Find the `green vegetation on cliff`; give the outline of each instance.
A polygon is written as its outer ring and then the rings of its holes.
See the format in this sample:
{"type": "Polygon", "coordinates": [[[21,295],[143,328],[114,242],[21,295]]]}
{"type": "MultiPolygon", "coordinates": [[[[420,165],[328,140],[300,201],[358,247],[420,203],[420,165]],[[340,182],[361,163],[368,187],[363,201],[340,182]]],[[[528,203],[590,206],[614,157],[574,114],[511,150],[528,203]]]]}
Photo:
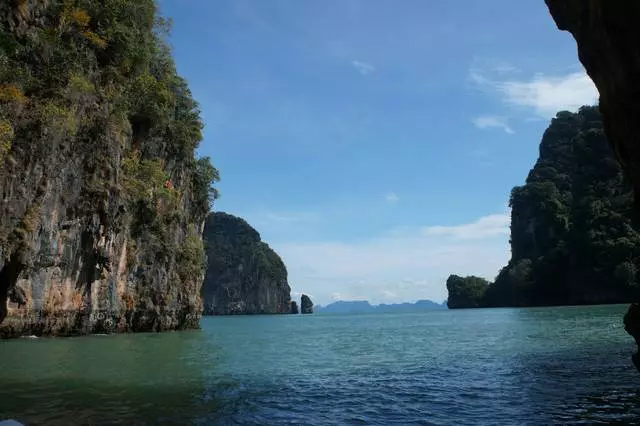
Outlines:
{"type": "Polygon", "coordinates": [[[243,314],[291,313],[291,308],[290,289],[287,279],[287,269],[279,256],[265,243],[261,241],[260,234],[243,219],[223,212],[210,213],[205,224],[204,235],[207,259],[207,269],[202,291],[205,313],[214,315],[243,314]]]}
{"type": "Polygon", "coordinates": [[[461,308],[466,308],[481,307],[483,303],[483,299],[490,282],[483,278],[474,276],[462,277],[455,275],[450,275],[447,280],[446,284],[448,295],[447,305],[450,309],[461,308]]]}
{"type": "MultiPolygon", "coordinates": [[[[124,280],[118,275],[120,251],[126,253],[128,281],[117,290],[112,282],[99,297],[99,307],[152,310],[159,306],[179,310],[198,311],[200,282],[204,271],[204,257],[199,230],[217,193],[212,186],[219,174],[207,158],[197,159],[194,153],[203,136],[199,110],[184,80],[178,76],[167,44],[163,41],[170,25],[158,15],[154,0],[13,0],[0,3],[0,187],[8,200],[0,213],[0,251],[3,255],[0,309],[19,277],[30,287],[30,277],[20,275],[29,259],[49,256],[49,246],[66,246],[62,276],[74,277],[73,264],[87,265],[73,291],[79,293],[74,309],[85,309],[91,302],[89,288],[94,280],[124,280]],[[63,222],[68,230],[63,236],[57,232],[63,222]],[[15,192],[15,181],[21,181],[24,189],[15,192]]],[[[60,309],[70,304],[66,290],[60,290],[60,309]]],[[[47,288],[29,290],[50,294],[47,288]]]]}
{"type": "Polygon", "coordinates": [[[582,107],[578,113],[559,112],[545,132],[541,142],[539,159],[529,174],[525,185],[513,188],[511,195],[511,259],[476,304],[479,288],[471,286],[471,281],[466,281],[461,290],[459,286],[455,286],[457,293],[448,295],[455,307],[492,306],[534,306],[576,304],[620,303],[635,300],[640,294],[638,270],[640,266],[640,234],[634,227],[633,192],[612,152],[605,136],[601,117],[596,107],[582,107]],[[472,303],[459,298],[456,294],[473,294],[472,303]]]}

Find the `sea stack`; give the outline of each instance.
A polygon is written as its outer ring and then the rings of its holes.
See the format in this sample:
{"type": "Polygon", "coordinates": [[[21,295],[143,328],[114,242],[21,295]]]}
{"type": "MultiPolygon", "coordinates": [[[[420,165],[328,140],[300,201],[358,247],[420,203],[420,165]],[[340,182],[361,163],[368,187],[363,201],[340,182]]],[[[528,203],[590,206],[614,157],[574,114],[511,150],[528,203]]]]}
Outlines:
{"type": "Polygon", "coordinates": [[[301,313],[304,314],[312,314],[313,312],[313,303],[309,297],[309,296],[303,294],[301,297],[301,313]]]}
{"type": "Polygon", "coordinates": [[[299,310],[296,301],[291,301],[291,314],[299,314],[299,310]]]}

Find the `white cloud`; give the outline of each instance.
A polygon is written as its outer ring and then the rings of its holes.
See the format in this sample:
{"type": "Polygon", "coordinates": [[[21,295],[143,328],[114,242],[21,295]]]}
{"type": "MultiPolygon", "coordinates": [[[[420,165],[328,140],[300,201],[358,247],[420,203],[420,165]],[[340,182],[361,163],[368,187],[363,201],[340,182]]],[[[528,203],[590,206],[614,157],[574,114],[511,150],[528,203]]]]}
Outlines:
{"type": "Polygon", "coordinates": [[[375,71],[376,69],[374,66],[368,63],[354,60],[351,64],[360,74],[365,75],[366,75],[375,71]]]}
{"type": "Polygon", "coordinates": [[[513,134],[514,132],[507,123],[507,119],[503,117],[495,116],[478,116],[480,117],[473,118],[472,121],[475,126],[481,129],[499,128],[509,134],[513,134]]]}
{"type": "Polygon", "coordinates": [[[399,201],[399,197],[395,193],[391,192],[392,193],[388,193],[385,197],[385,199],[388,203],[393,204],[399,201]]]}
{"type": "Polygon", "coordinates": [[[263,208],[259,208],[249,213],[241,212],[238,216],[245,218],[249,224],[255,227],[258,226],[262,227],[279,224],[284,225],[311,223],[321,221],[322,217],[319,213],[310,211],[298,211],[294,210],[290,211],[276,211],[263,208]]]}
{"type": "Polygon", "coordinates": [[[363,296],[359,296],[347,293],[341,292],[336,292],[331,294],[331,300],[329,303],[332,301],[358,301],[367,300],[367,298],[363,296]]]}
{"type": "Polygon", "coordinates": [[[387,290],[383,290],[381,293],[382,297],[385,299],[390,299],[392,300],[396,298],[397,297],[396,293],[387,290]]]}
{"type": "Polygon", "coordinates": [[[510,255],[508,240],[508,216],[504,214],[494,214],[458,226],[432,226],[388,233],[372,239],[351,242],[335,241],[320,241],[272,244],[287,266],[291,288],[297,292],[309,292],[317,296],[314,302],[323,305],[336,300],[368,300],[373,304],[429,299],[439,302],[446,298],[445,279],[452,273],[463,275],[475,274],[493,280],[500,268],[506,264],[510,255]]]}
{"type": "Polygon", "coordinates": [[[552,117],[560,110],[576,111],[579,107],[597,102],[598,92],[594,84],[584,71],[572,72],[568,74],[551,76],[540,73],[527,80],[494,80],[487,78],[480,70],[472,69],[469,74],[470,80],[478,85],[490,88],[498,93],[504,102],[510,105],[533,109],[537,115],[546,118],[552,117]]]}
{"type": "Polygon", "coordinates": [[[495,214],[482,217],[472,223],[453,226],[431,226],[423,229],[423,234],[427,236],[449,236],[453,238],[461,240],[482,239],[499,235],[509,235],[510,214],[505,213],[503,214],[495,214]]]}
{"type": "Polygon", "coordinates": [[[506,63],[505,63],[498,65],[493,68],[494,71],[499,74],[509,74],[521,72],[519,71],[521,70],[516,67],[506,63]]]}
{"type": "Polygon", "coordinates": [[[264,217],[269,221],[280,222],[310,222],[319,220],[319,214],[312,212],[266,212],[264,217]]]}

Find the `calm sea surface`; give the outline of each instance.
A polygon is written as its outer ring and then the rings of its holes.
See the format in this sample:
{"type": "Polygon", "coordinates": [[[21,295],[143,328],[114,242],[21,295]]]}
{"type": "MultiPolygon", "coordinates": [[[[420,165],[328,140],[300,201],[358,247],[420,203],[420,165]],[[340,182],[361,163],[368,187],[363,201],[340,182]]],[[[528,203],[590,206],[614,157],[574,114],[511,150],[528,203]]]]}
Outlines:
{"type": "Polygon", "coordinates": [[[623,306],[526,309],[446,310],[412,314],[219,317],[203,319],[201,331],[173,333],[83,337],[79,338],[0,341],[0,418],[13,418],[28,424],[184,424],[301,425],[522,424],[640,422],[640,374],[631,366],[632,340],[622,329],[623,306]]]}

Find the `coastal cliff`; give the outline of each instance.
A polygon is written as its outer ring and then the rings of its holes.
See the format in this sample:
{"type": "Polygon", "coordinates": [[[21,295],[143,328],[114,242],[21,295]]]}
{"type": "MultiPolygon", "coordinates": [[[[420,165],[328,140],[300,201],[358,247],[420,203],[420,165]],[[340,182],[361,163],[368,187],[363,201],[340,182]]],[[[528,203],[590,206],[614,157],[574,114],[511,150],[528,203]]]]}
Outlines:
{"type": "Polygon", "coordinates": [[[207,261],[206,275],[202,289],[205,315],[264,314],[287,314],[293,311],[290,295],[291,290],[287,280],[287,270],[279,256],[265,243],[261,241],[260,234],[241,218],[222,212],[216,212],[209,215],[205,224],[204,233],[207,261]]]}
{"type": "Polygon", "coordinates": [[[601,116],[596,107],[582,107],[578,113],[559,112],[545,132],[540,145],[540,155],[524,185],[513,188],[510,201],[511,211],[511,260],[500,272],[492,285],[483,280],[451,276],[447,282],[449,293],[449,307],[541,306],[621,303],[635,301],[640,295],[640,233],[636,230],[632,187],[612,153],[605,135],[601,116]]]}
{"type": "Polygon", "coordinates": [[[207,158],[195,159],[194,150],[202,138],[199,112],[185,81],[177,75],[169,50],[162,40],[161,31],[165,25],[152,0],[125,2],[113,0],[97,1],[16,0],[0,2],[0,188],[0,337],[10,337],[27,334],[56,335],[197,328],[201,311],[200,288],[204,271],[204,254],[201,237],[203,223],[216,191],[210,186],[218,175],[207,158]]]}
{"type": "MultiPolygon", "coordinates": [[[[545,0],[551,14],[559,29],[570,32],[576,41],[579,59],[600,92],[600,106],[607,136],[617,157],[630,177],[635,189],[635,200],[636,214],[640,214],[640,113],[640,105],[637,101],[640,97],[640,26],[640,3],[631,1],[545,0]]],[[[640,305],[634,303],[629,309],[624,321],[627,332],[632,335],[640,347],[640,305]]],[[[633,358],[636,367],[640,370],[640,356],[636,353],[633,358]]]]}

